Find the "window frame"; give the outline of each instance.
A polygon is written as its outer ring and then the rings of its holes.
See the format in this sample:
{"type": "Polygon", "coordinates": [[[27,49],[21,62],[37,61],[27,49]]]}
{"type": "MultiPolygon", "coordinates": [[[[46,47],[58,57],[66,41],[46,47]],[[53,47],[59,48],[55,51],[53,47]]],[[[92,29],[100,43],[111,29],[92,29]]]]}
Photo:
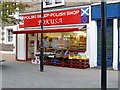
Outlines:
{"type": "Polygon", "coordinates": [[[62,2],[61,3],[57,3],[56,5],[55,0],[52,0],[52,4],[50,5],[45,5],[45,4],[44,0],[43,1],[43,8],[47,8],[54,7],[61,6],[65,5],[65,0],[61,0],[62,2]]]}
{"type": "Polygon", "coordinates": [[[12,43],[13,41],[13,34],[12,33],[13,29],[12,28],[8,28],[6,29],[7,33],[7,37],[6,41],[7,39],[7,43],[12,43]],[[9,32],[11,30],[10,34],[9,36],[9,32]],[[11,41],[11,39],[12,39],[12,40],[11,41]],[[9,40],[10,40],[10,41],[9,42],[9,40]]]}

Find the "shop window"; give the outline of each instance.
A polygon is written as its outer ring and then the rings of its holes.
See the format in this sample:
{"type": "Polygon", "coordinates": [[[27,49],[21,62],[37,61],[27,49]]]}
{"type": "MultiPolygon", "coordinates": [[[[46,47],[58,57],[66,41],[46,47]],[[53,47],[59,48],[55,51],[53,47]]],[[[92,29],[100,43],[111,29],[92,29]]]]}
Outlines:
{"type": "Polygon", "coordinates": [[[54,7],[64,5],[65,3],[65,1],[63,0],[43,0],[44,2],[44,8],[50,7],[54,7]]]}
{"type": "MultiPolygon", "coordinates": [[[[86,30],[82,29],[84,30],[71,32],[67,32],[51,33],[53,32],[49,33],[44,33],[43,38],[44,55],[45,58],[48,58],[48,56],[53,57],[59,58],[63,58],[70,59],[71,57],[68,58],[69,54],[68,52],[70,51],[74,52],[74,57],[71,58],[79,58],[79,56],[84,56],[82,55],[86,52],[87,42],[86,44],[87,39],[87,35],[86,30]]],[[[27,46],[28,44],[28,54],[27,58],[30,59],[36,59],[39,54],[41,42],[39,39],[41,38],[41,34],[37,34],[37,37],[35,38],[34,34],[28,34],[28,38],[27,42],[28,40],[27,46]]]]}
{"type": "Polygon", "coordinates": [[[12,42],[13,40],[13,34],[12,33],[13,29],[7,29],[7,42],[12,42]]]}
{"type": "Polygon", "coordinates": [[[28,34],[28,38],[27,36],[28,40],[27,39],[28,43],[27,41],[28,45],[27,43],[28,46],[28,59],[31,59],[29,58],[33,59],[34,57],[35,45],[35,34],[28,34]]]}
{"type": "MultiPolygon", "coordinates": [[[[61,49],[62,47],[62,49],[77,50],[84,52],[86,51],[86,38],[87,40],[86,35],[86,30],[84,30],[82,31],[69,32],[59,33],[48,33],[44,34],[44,40],[43,38],[44,41],[43,46],[44,44],[44,48],[47,48],[44,50],[48,51],[46,50],[50,51],[48,50],[52,48],[55,49],[61,49]]],[[[39,36],[38,38],[40,38],[39,36]]]]}
{"type": "MultiPolygon", "coordinates": [[[[79,61],[79,60],[83,59],[84,60],[88,60],[89,57],[86,52],[87,42],[86,44],[87,38],[87,34],[85,29],[83,29],[79,31],[67,32],[61,32],[57,33],[59,32],[54,33],[50,32],[52,33],[44,33],[43,38],[43,44],[44,52],[43,54],[45,62],[45,64],[47,59],[50,63],[60,63],[63,60],[65,60],[65,62],[71,60],[69,59],[73,59],[78,61],[77,63],[75,62],[77,65],[79,61]],[[57,62],[56,61],[57,59],[57,62]]],[[[40,37],[41,39],[41,35],[39,32],[36,36],[36,39],[35,36],[32,34],[28,34],[27,43],[28,47],[27,49],[28,51],[27,56],[28,54],[27,59],[32,59],[32,63],[37,63],[35,64],[39,63],[40,57],[39,59],[40,53],[40,48],[41,42],[40,37]]]]}

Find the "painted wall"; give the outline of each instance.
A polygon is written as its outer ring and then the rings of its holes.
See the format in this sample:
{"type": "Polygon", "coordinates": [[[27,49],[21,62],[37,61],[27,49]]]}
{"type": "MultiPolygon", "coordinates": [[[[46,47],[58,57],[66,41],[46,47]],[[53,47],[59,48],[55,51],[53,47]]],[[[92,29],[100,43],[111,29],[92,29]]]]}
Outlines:
{"type": "MultiPolygon", "coordinates": [[[[89,58],[90,67],[94,67],[97,66],[97,42],[96,44],[97,40],[97,22],[95,21],[91,21],[91,19],[90,17],[89,20],[90,21],[88,25],[87,26],[87,50],[89,58]]],[[[90,15],[91,18],[91,13],[92,13],[91,10],[91,6],[89,9],[90,9],[89,15],[90,15]]]]}
{"type": "Polygon", "coordinates": [[[25,60],[26,58],[26,35],[24,34],[18,34],[17,45],[17,59],[21,60],[25,60]]]}
{"type": "Polygon", "coordinates": [[[119,52],[118,56],[119,54],[118,59],[119,65],[118,66],[120,71],[120,18],[119,20],[119,28],[118,26],[119,31],[117,32],[119,32],[118,36],[119,34],[118,41],[119,45],[118,50],[119,48],[119,52]]]}
{"type": "Polygon", "coordinates": [[[97,22],[95,21],[91,21],[90,25],[91,23],[91,26],[89,32],[90,34],[89,39],[89,43],[90,41],[89,45],[90,49],[89,47],[90,54],[89,52],[90,56],[90,66],[92,67],[97,66],[97,22]]]}
{"type": "MultiPolygon", "coordinates": [[[[106,8],[107,10],[106,9],[107,13],[106,11],[107,18],[116,18],[120,17],[120,11],[119,13],[120,9],[120,3],[117,3],[113,4],[108,4],[106,8]]],[[[91,18],[92,20],[95,19],[100,19],[101,17],[101,6],[99,5],[94,5],[96,6],[91,6],[92,8],[91,12],[92,12],[91,18]]]]}
{"type": "Polygon", "coordinates": [[[118,70],[118,19],[114,19],[113,24],[113,30],[114,28],[113,33],[113,69],[118,70]]]}

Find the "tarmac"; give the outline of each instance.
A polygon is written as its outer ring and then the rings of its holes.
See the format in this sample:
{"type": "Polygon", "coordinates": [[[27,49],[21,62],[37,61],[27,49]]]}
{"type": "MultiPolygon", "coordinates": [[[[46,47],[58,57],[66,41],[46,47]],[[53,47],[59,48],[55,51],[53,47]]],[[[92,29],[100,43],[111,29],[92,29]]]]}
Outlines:
{"type": "MultiPolygon", "coordinates": [[[[86,69],[79,69],[63,67],[51,66],[44,65],[44,72],[40,72],[39,67],[40,69],[40,65],[34,64],[29,63],[31,62],[22,62],[14,60],[6,60],[6,61],[1,64],[3,65],[0,65],[0,77],[2,78],[0,84],[2,87],[3,88],[101,88],[101,70],[99,69],[90,69],[92,68],[86,69]]],[[[107,70],[107,88],[118,88],[118,71],[111,70],[107,70]]]]}

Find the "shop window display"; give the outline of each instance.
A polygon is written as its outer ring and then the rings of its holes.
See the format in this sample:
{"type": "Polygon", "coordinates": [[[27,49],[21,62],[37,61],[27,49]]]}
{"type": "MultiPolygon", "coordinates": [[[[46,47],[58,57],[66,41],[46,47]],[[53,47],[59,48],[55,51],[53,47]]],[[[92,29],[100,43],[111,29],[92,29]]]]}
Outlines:
{"type": "Polygon", "coordinates": [[[49,43],[48,45],[49,41],[47,35],[45,38],[44,36],[43,43],[45,49],[49,47],[49,43]]]}
{"type": "MultiPolygon", "coordinates": [[[[45,33],[44,36],[44,40],[43,38],[44,44],[43,42],[44,48],[44,54],[50,54],[45,56],[49,56],[46,58],[54,58],[56,57],[58,59],[68,59],[70,58],[69,51],[71,51],[71,50],[75,53],[76,51],[76,54],[74,54],[74,58],[73,59],[75,59],[75,58],[78,59],[80,55],[79,54],[78,52],[83,52],[83,54],[86,50],[86,32],[85,30],[83,31],[72,32],[56,33],[45,33]],[[55,53],[52,53],[53,52],[55,53]]],[[[84,55],[83,56],[85,59],[84,55]]]]}
{"type": "Polygon", "coordinates": [[[63,50],[61,49],[70,50],[79,50],[81,52],[85,52],[86,50],[86,31],[78,31],[76,32],[71,32],[57,33],[45,33],[43,41],[44,49],[45,52],[51,52],[55,49],[56,50],[60,49],[63,50]]]}
{"type": "Polygon", "coordinates": [[[84,30],[82,31],[69,32],[59,33],[44,33],[43,43],[44,49],[44,60],[51,63],[51,64],[56,65],[56,64],[58,65],[63,62],[66,63],[67,63],[68,67],[70,64],[70,62],[74,62],[70,60],[78,60],[75,62],[77,62],[76,64],[80,63],[79,59],[80,60],[89,60],[86,58],[88,58],[85,53],[86,51],[86,31],[84,30]]]}
{"type": "Polygon", "coordinates": [[[46,34],[48,33],[46,33],[43,41],[45,42],[43,43],[45,48],[47,49],[44,51],[48,51],[46,50],[50,51],[48,50],[52,48],[55,49],[61,49],[59,48],[63,49],[78,50],[82,52],[82,51],[85,52],[86,50],[86,31],[81,31],[77,32],[71,32],[67,33],[69,32],[61,33],[57,33],[57,34],[56,36],[56,33],[52,33],[52,35],[50,35],[51,33],[46,34]],[[58,38],[57,36],[58,35],[58,38]]]}
{"type": "Polygon", "coordinates": [[[57,51],[55,56],[57,60],[58,59],[60,60],[63,59],[63,56],[66,51],[67,50],[62,49],[57,51]]]}
{"type": "Polygon", "coordinates": [[[35,45],[34,35],[30,34],[28,34],[28,59],[33,59],[34,57],[34,51],[35,47],[34,49],[35,45]]]}
{"type": "Polygon", "coordinates": [[[52,47],[57,49],[58,43],[58,38],[56,37],[54,37],[52,43],[52,47]]]}

